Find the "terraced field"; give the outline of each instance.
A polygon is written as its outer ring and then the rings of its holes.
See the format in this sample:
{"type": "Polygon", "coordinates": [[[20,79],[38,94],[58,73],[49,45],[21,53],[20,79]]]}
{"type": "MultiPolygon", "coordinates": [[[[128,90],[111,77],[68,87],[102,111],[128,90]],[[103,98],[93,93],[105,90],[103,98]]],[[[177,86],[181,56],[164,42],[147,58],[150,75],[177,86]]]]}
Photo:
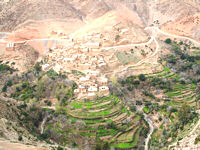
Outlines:
{"type": "Polygon", "coordinates": [[[84,127],[80,131],[82,136],[86,136],[94,140],[97,138],[99,138],[104,141],[106,141],[110,143],[112,147],[118,148],[122,149],[133,148],[138,144],[138,140],[140,137],[140,133],[143,128],[146,127],[143,120],[142,120],[140,115],[135,114],[129,111],[129,109],[124,105],[120,99],[114,96],[108,96],[110,97],[99,98],[95,101],[87,100],[89,101],[80,100],[72,101],[67,107],[67,113],[69,117],[73,122],[80,121],[84,123],[84,127]]]}
{"type": "Polygon", "coordinates": [[[182,77],[171,71],[166,66],[163,71],[159,73],[150,75],[148,76],[151,78],[155,77],[158,78],[164,79],[169,81],[176,80],[175,84],[172,85],[172,89],[170,91],[165,89],[164,92],[166,96],[168,96],[167,102],[168,100],[168,106],[174,106],[179,107],[182,105],[180,104],[186,103],[190,105],[191,106],[195,106],[196,104],[196,97],[195,88],[195,84],[191,83],[183,84],[180,83],[180,80],[182,77]]]}
{"type": "Polygon", "coordinates": [[[162,89],[164,93],[166,96],[163,100],[163,102],[158,112],[160,116],[169,122],[166,126],[166,122],[162,122],[157,129],[153,132],[150,143],[150,148],[153,149],[157,149],[158,146],[162,147],[164,147],[160,144],[165,142],[162,141],[166,141],[166,143],[176,141],[179,139],[183,138],[188,132],[192,125],[196,122],[197,118],[194,118],[191,122],[184,126],[184,128],[180,130],[179,128],[174,128],[177,126],[179,118],[178,115],[178,111],[183,105],[185,103],[191,106],[191,108],[196,108],[196,100],[197,100],[195,88],[196,88],[196,85],[192,83],[184,83],[181,76],[178,75],[166,67],[165,67],[163,71],[159,73],[149,75],[148,77],[149,77],[151,81],[156,80],[154,81],[160,81],[154,78],[162,79],[162,81],[166,81],[163,83],[167,84],[168,81],[171,85],[162,89]],[[165,135],[167,136],[163,136],[163,133],[167,134],[165,135]]]}

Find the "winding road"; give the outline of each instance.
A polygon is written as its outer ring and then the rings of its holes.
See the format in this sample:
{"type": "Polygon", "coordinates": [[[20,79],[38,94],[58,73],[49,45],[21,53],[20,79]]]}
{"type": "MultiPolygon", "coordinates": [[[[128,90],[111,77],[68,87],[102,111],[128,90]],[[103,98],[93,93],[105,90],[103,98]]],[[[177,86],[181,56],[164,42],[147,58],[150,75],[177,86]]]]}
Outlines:
{"type": "MultiPolygon", "coordinates": [[[[151,44],[154,41],[156,45],[156,49],[151,55],[144,59],[133,65],[126,66],[123,70],[120,71],[124,71],[126,70],[130,67],[135,67],[140,65],[147,61],[150,58],[154,56],[160,51],[160,47],[158,42],[156,38],[157,34],[159,33],[164,35],[167,36],[189,40],[194,43],[200,45],[200,42],[197,41],[188,37],[181,36],[175,35],[168,33],[165,32],[161,30],[157,27],[147,27],[143,29],[146,30],[150,30],[152,31],[152,35],[149,41],[143,43],[135,44],[122,45],[118,46],[109,47],[105,47],[101,48],[104,50],[108,50],[117,48],[121,48],[137,46],[143,46],[151,44]]],[[[62,39],[56,39],[50,38],[47,38],[43,39],[36,39],[20,41],[16,42],[6,41],[4,39],[0,39],[0,42],[7,43],[23,43],[27,42],[42,41],[49,41],[53,40],[58,41],[68,41],[70,40],[62,39]]],[[[154,129],[152,120],[145,114],[144,115],[144,119],[148,122],[150,129],[150,131],[146,139],[145,140],[145,150],[148,150],[148,144],[154,129]]],[[[43,133],[43,125],[45,124],[46,120],[47,119],[44,119],[41,125],[41,133],[43,133]]],[[[193,129],[191,133],[193,133],[200,124],[200,119],[197,124],[193,129]]],[[[5,34],[2,32],[0,32],[0,34],[5,34]]],[[[176,144],[176,143],[172,145],[170,146],[172,146],[176,144]]]]}
{"type": "Polygon", "coordinates": [[[191,38],[183,36],[175,35],[168,33],[165,32],[161,30],[157,27],[147,27],[143,30],[146,30],[153,29],[157,31],[157,33],[158,33],[162,34],[166,36],[170,36],[176,38],[186,39],[189,40],[194,43],[200,45],[200,42],[197,41],[191,38]]]}
{"type": "Polygon", "coordinates": [[[151,140],[151,136],[152,134],[154,129],[152,120],[144,113],[143,112],[144,116],[144,119],[148,122],[150,129],[149,133],[146,139],[145,140],[145,150],[148,150],[148,145],[150,138],[151,140]]]}

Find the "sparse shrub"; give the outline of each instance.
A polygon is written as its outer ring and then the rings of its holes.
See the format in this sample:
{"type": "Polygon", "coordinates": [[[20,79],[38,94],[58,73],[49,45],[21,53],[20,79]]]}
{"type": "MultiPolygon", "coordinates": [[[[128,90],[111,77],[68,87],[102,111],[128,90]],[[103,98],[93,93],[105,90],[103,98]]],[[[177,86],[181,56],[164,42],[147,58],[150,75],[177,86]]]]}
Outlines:
{"type": "Polygon", "coordinates": [[[52,104],[51,101],[46,100],[44,101],[46,105],[47,104],[49,106],[53,105],[52,104]]]}
{"type": "Polygon", "coordinates": [[[10,86],[8,87],[12,86],[12,80],[8,80],[7,82],[7,86],[10,86]]]}
{"type": "Polygon", "coordinates": [[[126,88],[130,91],[134,90],[133,89],[133,86],[131,85],[130,85],[126,88]]]}
{"type": "Polygon", "coordinates": [[[41,67],[39,62],[37,62],[34,67],[36,71],[36,72],[40,72],[41,71],[41,67]]]}
{"type": "Polygon", "coordinates": [[[57,150],[64,150],[62,147],[59,146],[58,145],[57,150]]]}
{"type": "Polygon", "coordinates": [[[160,121],[162,121],[162,117],[160,115],[159,120],[160,121]]]}
{"type": "Polygon", "coordinates": [[[23,140],[22,136],[19,136],[18,139],[18,141],[22,141],[23,140]]]}
{"type": "Polygon", "coordinates": [[[142,101],[138,100],[136,100],[136,105],[142,105],[142,101]]]}
{"type": "Polygon", "coordinates": [[[15,71],[11,68],[9,68],[11,67],[5,64],[0,64],[0,71],[12,71],[10,72],[15,71]]]}
{"type": "Polygon", "coordinates": [[[164,41],[166,42],[164,43],[171,44],[171,42],[172,42],[170,38],[168,38],[164,41]]]}
{"type": "Polygon", "coordinates": [[[168,61],[169,63],[176,64],[176,60],[177,61],[175,56],[174,55],[170,55],[172,56],[169,56],[168,61]]]}
{"type": "Polygon", "coordinates": [[[183,41],[180,41],[179,44],[182,45],[183,45],[183,41]]]}
{"type": "Polygon", "coordinates": [[[115,36],[115,41],[119,41],[120,36],[118,35],[115,36]]]}
{"type": "Polygon", "coordinates": [[[57,72],[56,72],[52,69],[46,72],[46,73],[48,77],[54,80],[56,79],[54,78],[58,76],[57,72]]]}
{"type": "Polygon", "coordinates": [[[129,106],[129,107],[132,112],[136,112],[136,106],[132,105],[129,106]]]}
{"type": "Polygon", "coordinates": [[[140,82],[141,81],[145,81],[146,79],[145,75],[144,74],[140,74],[139,77],[140,82]]]}
{"type": "Polygon", "coordinates": [[[198,69],[196,73],[196,74],[200,75],[200,69],[198,69]]]}
{"type": "Polygon", "coordinates": [[[6,92],[7,90],[7,85],[4,85],[2,89],[2,92],[6,92]]]}

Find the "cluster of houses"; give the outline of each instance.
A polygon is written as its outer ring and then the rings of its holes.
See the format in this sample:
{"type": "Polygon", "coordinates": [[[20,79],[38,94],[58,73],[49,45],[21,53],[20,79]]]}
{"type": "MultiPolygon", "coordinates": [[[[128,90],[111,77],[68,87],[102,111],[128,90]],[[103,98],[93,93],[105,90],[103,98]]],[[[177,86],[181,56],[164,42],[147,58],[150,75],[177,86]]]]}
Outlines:
{"type": "Polygon", "coordinates": [[[86,77],[81,77],[78,85],[79,85],[77,89],[74,90],[74,94],[79,98],[87,98],[91,99],[96,97],[97,96],[108,96],[109,94],[109,89],[107,85],[108,83],[108,79],[105,77],[100,77],[92,79],[89,75],[84,76],[86,77]]]}
{"type": "MultiPolygon", "coordinates": [[[[65,71],[65,72],[69,72],[72,70],[78,70],[82,71],[87,70],[97,70],[102,68],[106,66],[106,62],[104,61],[104,57],[102,56],[97,55],[98,52],[100,47],[100,43],[86,43],[83,47],[83,45],[78,46],[75,42],[71,42],[64,46],[60,46],[55,48],[50,49],[51,52],[48,54],[47,59],[48,59],[50,64],[55,64],[53,68],[56,72],[65,71]]],[[[45,63],[44,69],[45,71],[45,68],[48,69],[48,67],[45,63]]]]}
{"type": "Polygon", "coordinates": [[[66,72],[70,73],[74,70],[75,70],[84,74],[78,77],[79,78],[71,78],[76,81],[78,85],[79,85],[77,89],[74,90],[75,95],[79,98],[93,98],[97,96],[108,96],[109,94],[109,89],[107,85],[108,83],[108,79],[102,75],[101,76],[101,72],[107,65],[106,61],[104,60],[104,56],[99,53],[100,52],[101,44],[100,42],[90,42],[82,43],[78,41],[74,41],[72,40],[64,44],[57,45],[57,46],[50,49],[48,54],[46,58],[47,58],[48,62],[46,64],[42,65],[42,70],[46,71],[52,68],[58,73],[61,72],[66,72]]]}
{"type": "Polygon", "coordinates": [[[24,42],[14,42],[16,43],[10,42],[12,43],[7,43],[6,46],[6,50],[9,51],[14,51],[16,47],[21,46],[19,45],[24,45],[26,43],[24,42]]]}

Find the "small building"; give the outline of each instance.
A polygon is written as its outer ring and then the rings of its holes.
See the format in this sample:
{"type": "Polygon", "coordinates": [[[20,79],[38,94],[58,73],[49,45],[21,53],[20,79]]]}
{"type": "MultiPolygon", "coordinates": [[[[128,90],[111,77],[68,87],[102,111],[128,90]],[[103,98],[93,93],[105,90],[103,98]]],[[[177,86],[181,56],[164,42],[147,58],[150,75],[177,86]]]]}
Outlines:
{"type": "Polygon", "coordinates": [[[84,49],[79,50],[84,53],[88,53],[89,51],[89,49],[87,48],[82,48],[84,49]]]}
{"type": "Polygon", "coordinates": [[[75,95],[77,96],[80,92],[80,90],[79,89],[75,89],[74,92],[75,95]]]}
{"type": "Polygon", "coordinates": [[[42,70],[44,71],[48,71],[50,69],[50,65],[49,64],[46,64],[42,65],[42,70]]]}
{"type": "Polygon", "coordinates": [[[98,90],[98,88],[94,86],[90,86],[88,89],[88,93],[91,93],[99,91],[98,90]]]}
{"type": "Polygon", "coordinates": [[[85,86],[81,84],[81,86],[80,84],[78,88],[81,93],[85,93],[86,91],[86,90],[85,86]]]}
{"type": "Polygon", "coordinates": [[[15,49],[15,44],[13,43],[8,43],[6,46],[6,50],[10,51],[14,51],[15,49]]]}
{"type": "Polygon", "coordinates": [[[103,77],[99,77],[101,78],[98,78],[98,84],[101,86],[107,85],[108,83],[108,78],[103,77]]]}
{"type": "Polygon", "coordinates": [[[89,78],[85,77],[81,77],[79,80],[82,82],[86,82],[89,81],[89,78]]]}
{"type": "Polygon", "coordinates": [[[98,71],[89,70],[85,72],[88,72],[86,74],[90,76],[91,79],[92,77],[92,79],[97,77],[99,75],[99,71],[98,71]]]}
{"type": "Polygon", "coordinates": [[[129,31],[127,30],[129,29],[121,29],[121,34],[122,34],[129,31]]]}
{"type": "Polygon", "coordinates": [[[106,66],[106,63],[100,63],[99,62],[98,67],[101,67],[106,66]]]}
{"type": "Polygon", "coordinates": [[[91,66],[91,64],[89,63],[81,63],[79,66],[81,70],[89,69],[91,66]]]}
{"type": "Polygon", "coordinates": [[[92,93],[88,93],[88,95],[87,95],[89,99],[92,99],[96,97],[96,95],[93,91],[92,93]]]}
{"type": "Polygon", "coordinates": [[[99,49],[100,47],[100,43],[99,42],[93,43],[88,42],[87,44],[86,42],[86,46],[91,49],[99,49]]]}
{"type": "Polygon", "coordinates": [[[108,86],[100,86],[99,88],[99,92],[101,95],[108,96],[110,94],[108,86]]]}
{"type": "Polygon", "coordinates": [[[97,56],[93,56],[91,59],[92,62],[97,62],[98,59],[97,56]]]}
{"type": "Polygon", "coordinates": [[[59,65],[57,65],[52,68],[56,71],[55,72],[59,73],[63,68],[63,66],[59,65]]]}
{"type": "Polygon", "coordinates": [[[70,63],[71,62],[75,60],[74,58],[64,58],[64,62],[70,63]]]}

